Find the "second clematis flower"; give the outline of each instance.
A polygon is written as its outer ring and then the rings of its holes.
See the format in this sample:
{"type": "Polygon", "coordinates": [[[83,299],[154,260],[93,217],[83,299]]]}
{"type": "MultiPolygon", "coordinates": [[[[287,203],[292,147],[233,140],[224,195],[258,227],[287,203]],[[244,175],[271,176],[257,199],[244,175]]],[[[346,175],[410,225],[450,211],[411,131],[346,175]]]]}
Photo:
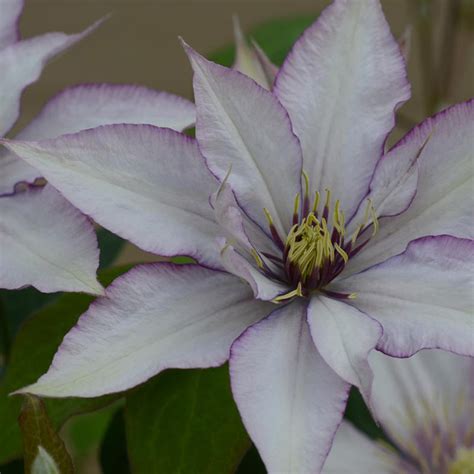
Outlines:
{"type": "MultiPolygon", "coordinates": [[[[103,289],[96,279],[96,271],[99,261],[99,251],[92,223],[50,186],[46,186],[39,171],[2,147],[0,151],[0,288],[15,289],[31,285],[44,292],[67,291],[80,291],[102,295],[103,289]]],[[[48,103],[37,117],[17,135],[18,139],[32,140],[51,138],[104,124],[119,123],[145,123],[182,130],[195,121],[195,110],[193,104],[178,97],[137,86],[90,84],[72,87],[61,92],[48,103]]],[[[19,116],[21,95],[24,88],[38,79],[44,67],[51,58],[79,41],[95,29],[95,25],[79,34],[48,33],[31,39],[20,40],[17,25],[23,6],[23,0],[1,1],[0,38],[0,138],[10,130],[19,116]]]]}
{"type": "Polygon", "coordinates": [[[423,350],[407,360],[388,357],[376,351],[371,354],[370,361],[374,371],[373,403],[383,428],[397,450],[386,443],[371,440],[346,422],[339,428],[330,454],[323,470],[323,474],[365,474],[369,473],[386,474],[471,474],[474,470],[474,359],[436,350],[423,350]]]}
{"type": "Polygon", "coordinates": [[[198,265],[149,264],[136,267],[109,286],[107,297],[97,299],[65,338],[47,374],[21,391],[54,397],[75,396],[90,397],[129,389],[167,368],[213,367],[229,361],[233,393],[246,427],[270,473],[313,473],[321,470],[343,413],[350,384],[358,386],[370,406],[373,377],[367,356],[375,349],[397,357],[407,357],[428,346],[473,355],[471,297],[473,252],[472,199],[473,102],[457,105],[422,123],[385,155],[384,144],[395,123],[394,110],[410,97],[404,62],[377,0],[336,0],[296,43],[278,73],[271,93],[239,72],[216,65],[185,46],[193,68],[197,113],[196,140],[168,129],[139,125],[105,126],[52,140],[36,142],[5,142],[6,146],[37,168],[71,202],[102,225],[148,251],[164,256],[190,255],[198,265]]]}

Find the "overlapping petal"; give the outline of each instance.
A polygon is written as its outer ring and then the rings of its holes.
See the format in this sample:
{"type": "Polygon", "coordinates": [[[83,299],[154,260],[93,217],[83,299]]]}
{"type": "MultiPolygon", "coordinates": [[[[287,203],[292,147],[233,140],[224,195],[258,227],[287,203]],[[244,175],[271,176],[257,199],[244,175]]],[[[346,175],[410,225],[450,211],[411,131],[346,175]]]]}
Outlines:
{"type": "Polygon", "coordinates": [[[268,90],[271,90],[278,69],[269,59],[263,51],[254,41],[250,47],[243,33],[237,16],[234,16],[233,21],[234,26],[235,52],[236,57],[233,66],[234,69],[251,78],[261,86],[268,90]]]}
{"type": "Polygon", "coordinates": [[[369,267],[403,251],[410,241],[426,235],[436,235],[447,234],[465,238],[474,237],[474,141],[474,100],[454,106],[423,122],[411,132],[380,161],[372,182],[370,195],[378,212],[382,215],[402,214],[381,220],[379,232],[362,252],[350,261],[346,270],[353,273],[369,267]],[[417,160],[413,162],[423,145],[423,150],[417,160]],[[416,180],[416,195],[414,191],[414,180],[416,180]]]}
{"type": "Polygon", "coordinates": [[[224,269],[248,282],[253,291],[255,297],[262,300],[270,301],[278,296],[290,291],[289,286],[279,281],[270,279],[265,275],[251,262],[240,254],[230,245],[226,244],[221,249],[221,262],[224,269]]]}
{"type": "Polygon", "coordinates": [[[378,444],[360,432],[347,422],[343,422],[337,432],[330,452],[321,474],[392,474],[397,471],[400,467],[396,454],[380,444],[378,444]]]}
{"type": "Polygon", "coordinates": [[[1,49],[17,41],[19,37],[18,21],[23,7],[23,0],[2,0],[1,6],[0,27],[0,49],[1,49]]]}
{"type": "Polygon", "coordinates": [[[293,205],[296,196],[301,190],[301,150],[297,139],[291,129],[291,125],[286,112],[272,94],[259,86],[251,79],[239,73],[208,61],[189,47],[185,46],[194,70],[194,88],[197,111],[196,135],[203,153],[211,170],[222,181],[230,171],[228,181],[235,193],[238,201],[252,219],[261,224],[261,228],[267,228],[267,222],[262,208],[267,208],[273,216],[277,229],[285,235],[291,224],[293,205]]]}
{"type": "Polygon", "coordinates": [[[161,263],[138,266],[117,280],[107,289],[107,297],[96,300],[64,339],[47,374],[43,375],[36,384],[26,387],[21,391],[48,396],[74,396],[91,397],[124,390],[143,382],[166,368],[202,368],[218,366],[227,360],[232,342],[244,329],[270,313],[271,304],[255,301],[249,287],[234,276],[195,265],[177,265],[161,263]]]}
{"type": "Polygon", "coordinates": [[[308,320],[313,340],[319,352],[328,365],[342,378],[347,382],[358,387],[368,403],[370,402],[373,374],[368,362],[369,354],[376,346],[383,332],[380,324],[355,308],[343,302],[322,296],[312,298],[308,308],[308,320]]]}
{"type": "Polygon", "coordinates": [[[402,359],[389,357],[375,350],[370,357],[370,363],[375,375],[373,387],[373,406],[376,416],[390,436],[397,440],[409,440],[413,434],[412,430],[414,426],[423,426],[426,420],[428,406],[433,416],[438,417],[448,416],[448,420],[460,408],[459,404],[473,405],[474,401],[474,358],[462,356],[439,350],[423,350],[411,357],[402,359]]]}
{"type": "Polygon", "coordinates": [[[410,243],[405,252],[365,271],[348,277],[334,284],[335,291],[356,292],[357,296],[352,302],[358,309],[382,323],[384,333],[379,342],[378,348],[387,354],[399,357],[407,357],[424,348],[440,348],[467,355],[474,355],[474,346],[472,337],[474,329],[473,298],[473,287],[474,241],[447,236],[421,238],[410,243]]]}
{"type": "Polygon", "coordinates": [[[205,165],[195,140],[174,131],[146,125],[110,125],[40,142],[7,142],[7,146],[34,167],[73,204],[100,224],[148,251],[167,256],[177,255],[189,255],[206,264],[219,266],[219,252],[214,240],[218,234],[213,212],[209,204],[209,195],[217,189],[218,184],[205,165]]]}
{"type": "Polygon", "coordinates": [[[62,33],[51,33],[14,43],[0,50],[0,95],[0,136],[4,136],[18,118],[20,107],[20,99],[23,89],[38,79],[46,63],[54,56],[82,39],[95,29],[97,23],[81,33],[70,35],[62,33]]]}
{"type": "Polygon", "coordinates": [[[306,309],[304,303],[294,302],[277,310],[267,318],[246,330],[238,340],[232,345],[230,363],[232,390],[246,428],[257,447],[269,473],[304,474],[319,472],[329,449],[336,429],[341,420],[349,386],[328,367],[313,344],[306,320],[306,309]]]}
{"type": "MultiPolygon", "coordinates": [[[[187,100],[173,95],[138,86],[106,84],[87,84],[69,88],[61,92],[48,103],[37,117],[15,137],[19,140],[35,140],[51,138],[103,125],[124,123],[137,124],[147,124],[169,128],[181,131],[195,122],[195,106],[187,100]]],[[[15,184],[21,181],[31,182],[40,175],[38,171],[10,152],[0,153],[0,194],[10,192],[15,184]]]]}
{"type": "Polygon", "coordinates": [[[311,188],[322,192],[327,187],[339,199],[347,217],[352,215],[361,199],[366,193],[376,164],[382,153],[385,140],[394,125],[394,109],[410,97],[410,89],[407,80],[404,62],[397,44],[391,34],[378,0],[335,0],[295,44],[277,75],[274,91],[289,114],[296,134],[299,138],[303,149],[304,167],[309,174],[311,188]]]}
{"type": "Polygon", "coordinates": [[[95,276],[99,261],[99,252],[92,224],[50,186],[42,188],[31,188],[25,191],[0,198],[0,287],[10,289],[20,288],[27,285],[32,285],[43,292],[68,291],[76,291],[99,294],[103,291],[95,276]]]}

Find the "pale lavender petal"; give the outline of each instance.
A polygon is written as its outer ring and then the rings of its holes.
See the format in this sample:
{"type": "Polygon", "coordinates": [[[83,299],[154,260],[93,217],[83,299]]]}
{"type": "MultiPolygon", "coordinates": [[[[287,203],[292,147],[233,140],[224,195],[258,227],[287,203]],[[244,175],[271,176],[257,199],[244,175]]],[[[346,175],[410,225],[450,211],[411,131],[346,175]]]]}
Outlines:
{"type": "Polygon", "coordinates": [[[403,251],[410,241],[426,235],[436,235],[447,234],[465,238],[474,238],[474,178],[474,100],[454,106],[428,119],[413,130],[381,160],[374,176],[369,197],[373,199],[376,209],[382,204],[381,215],[401,214],[394,217],[381,219],[379,232],[359,255],[349,261],[346,271],[353,273],[369,267],[403,251]],[[425,145],[416,163],[411,167],[411,163],[423,146],[425,145]],[[413,194],[415,177],[416,173],[416,194],[413,194]]]}
{"type": "Polygon", "coordinates": [[[24,0],[1,0],[0,33],[0,49],[1,49],[19,40],[19,31],[18,22],[23,8],[24,0]]]}
{"type": "Polygon", "coordinates": [[[347,382],[358,387],[368,404],[370,401],[373,375],[368,362],[368,356],[377,344],[382,334],[382,329],[379,323],[346,303],[322,296],[316,296],[311,299],[308,309],[308,320],[313,340],[319,352],[329,366],[342,378],[347,382]]]}
{"type": "Polygon", "coordinates": [[[344,421],[339,428],[337,432],[330,452],[322,471],[322,474],[392,474],[398,472],[400,458],[394,450],[390,451],[385,447],[368,438],[367,436],[356,429],[348,422],[344,421]]]}
{"type": "Polygon", "coordinates": [[[19,117],[21,94],[26,87],[38,79],[47,62],[56,55],[81,40],[97,27],[98,22],[81,33],[70,35],[62,33],[51,33],[14,43],[0,50],[0,92],[0,101],[2,105],[0,111],[0,136],[5,135],[19,117]]]}
{"type": "Polygon", "coordinates": [[[219,253],[214,241],[219,232],[208,197],[219,186],[206,167],[195,140],[171,130],[145,125],[108,125],[51,140],[36,142],[7,142],[6,146],[33,166],[72,203],[103,226],[134,243],[145,250],[164,256],[189,255],[206,264],[219,266],[219,253]]]}
{"type": "Polygon", "coordinates": [[[440,348],[466,355],[474,355],[473,333],[474,329],[474,283],[473,279],[474,251],[474,241],[447,236],[421,238],[410,243],[404,252],[362,272],[348,277],[332,285],[331,289],[345,293],[354,292],[358,295],[350,303],[382,324],[384,333],[378,344],[378,349],[388,354],[398,357],[407,357],[424,348],[440,348]]]}
{"type": "MultiPolygon", "coordinates": [[[[124,123],[137,124],[147,124],[170,128],[180,131],[195,123],[195,107],[191,102],[180,97],[139,86],[106,84],[89,84],[76,86],[66,89],[49,101],[37,117],[15,137],[20,140],[37,140],[51,138],[103,125],[124,123]]],[[[0,194],[10,192],[15,184],[21,181],[31,182],[40,175],[38,171],[11,153],[0,152],[0,194]]]]}
{"type": "Polygon", "coordinates": [[[99,251],[93,226],[87,219],[50,186],[42,188],[30,188],[25,191],[0,198],[0,288],[15,289],[31,285],[43,292],[73,291],[102,294],[103,290],[96,278],[96,272],[99,262],[99,251]]]}
{"type": "Polygon", "coordinates": [[[233,69],[251,78],[261,86],[270,91],[277,71],[277,67],[273,65],[265,54],[254,41],[250,47],[243,33],[237,16],[233,16],[233,20],[236,55],[235,61],[233,65],[233,69]]]}
{"type": "Polygon", "coordinates": [[[425,426],[425,422],[435,422],[442,418],[443,423],[449,420],[457,420],[451,416],[460,408],[459,403],[465,403],[464,407],[469,409],[467,405],[474,399],[472,392],[474,380],[474,358],[462,356],[439,350],[423,350],[408,358],[398,358],[390,357],[376,351],[372,353],[369,359],[374,375],[372,404],[377,418],[391,437],[396,440],[408,441],[414,435],[413,430],[418,427],[425,426]],[[431,421],[425,417],[430,413],[434,417],[431,421]],[[443,417],[449,415],[448,420],[443,417]]]}
{"type": "Polygon", "coordinates": [[[291,129],[291,125],[286,112],[272,94],[259,86],[251,79],[239,73],[208,61],[185,44],[186,50],[194,70],[194,88],[197,111],[196,135],[201,149],[211,170],[222,181],[229,173],[228,182],[234,191],[239,203],[250,217],[266,229],[267,223],[263,209],[267,208],[273,217],[276,228],[284,234],[288,231],[292,221],[293,211],[293,203],[297,194],[301,192],[301,151],[299,143],[291,129]]]}
{"type": "Polygon", "coordinates": [[[296,134],[300,139],[303,150],[304,167],[309,174],[311,189],[323,192],[328,187],[335,197],[341,201],[341,207],[349,218],[367,191],[375,166],[383,151],[384,143],[395,122],[394,110],[410,97],[410,89],[406,75],[405,64],[396,41],[392,36],[378,0],[335,0],[295,44],[277,75],[274,91],[289,114],[296,134]]]}
{"type": "Polygon", "coordinates": [[[232,245],[222,242],[221,247],[221,263],[224,269],[248,282],[253,291],[255,297],[262,300],[270,301],[279,296],[292,290],[285,284],[276,279],[272,279],[260,270],[255,263],[251,262],[236,251],[232,245]]]}
{"type": "Polygon", "coordinates": [[[66,336],[57,353],[48,372],[34,384],[24,388],[20,392],[53,397],[77,396],[90,397],[126,390],[143,382],[163,370],[170,368],[204,368],[222,365],[228,358],[231,344],[246,328],[268,314],[272,305],[254,300],[249,287],[234,276],[195,265],[177,265],[162,263],[138,266],[117,280],[107,289],[107,297],[96,300],[66,336]]]}
{"type": "Polygon", "coordinates": [[[270,474],[306,474],[319,472],[330,448],[335,432],[342,418],[349,386],[328,367],[313,344],[306,320],[305,303],[294,302],[276,310],[267,318],[251,327],[232,345],[230,363],[232,390],[246,428],[257,448],[270,474]]]}

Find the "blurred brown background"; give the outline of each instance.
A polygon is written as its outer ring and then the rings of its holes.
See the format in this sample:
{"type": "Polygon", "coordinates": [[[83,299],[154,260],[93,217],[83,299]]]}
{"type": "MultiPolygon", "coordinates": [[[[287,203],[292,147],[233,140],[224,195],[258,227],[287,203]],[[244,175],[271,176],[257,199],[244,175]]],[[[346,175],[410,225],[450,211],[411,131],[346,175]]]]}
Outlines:
{"type": "MultiPolygon", "coordinates": [[[[18,125],[21,126],[39,111],[45,102],[65,86],[85,82],[137,83],[168,91],[191,98],[191,72],[184,54],[177,40],[178,34],[204,55],[232,42],[232,14],[238,14],[243,28],[247,32],[263,22],[276,18],[303,15],[315,15],[330,2],[325,0],[119,0],[25,0],[26,4],[21,23],[22,36],[27,37],[53,30],[77,32],[108,13],[112,16],[94,34],[50,64],[39,81],[27,90],[24,96],[22,117],[18,125]]],[[[427,115],[427,97],[434,82],[433,76],[443,75],[443,105],[458,102],[473,96],[474,70],[474,36],[473,32],[474,0],[382,0],[385,13],[396,37],[400,36],[407,25],[413,26],[412,49],[409,64],[409,75],[413,85],[412,101],[401,110],[405,118],[404,128],[427,115]],[[430,72],[426,59],[433,58],[430,72]]],[[[121,261],[143,259],[141,255],[127,248],[121,261]]]]}

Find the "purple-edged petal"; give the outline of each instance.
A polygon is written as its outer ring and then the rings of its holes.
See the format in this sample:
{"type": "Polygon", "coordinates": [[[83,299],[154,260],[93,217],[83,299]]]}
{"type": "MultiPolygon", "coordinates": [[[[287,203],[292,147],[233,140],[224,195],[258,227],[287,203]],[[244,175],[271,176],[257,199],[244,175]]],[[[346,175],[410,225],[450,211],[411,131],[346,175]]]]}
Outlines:
{"type": "Polygon", "coordinates": [[[349,422],[344,421],[339,428],[337,432],[330,452],[322,471],[322,474],[392,474],[400,469],[400,459],[396,453],[370,439],[364,434],[355,429],[349,422]]]}
{"type": "Polygon", "coordinates": [[[43,188],[31,188],[23,192],[0,198],[0,288],[15,289],[31,285],[43,292],[74,291],[102,294],[103,290],[95,277],[99,261],[99,253],[96,237],[91,223],[56,191],[49,186],[43,188]]]}
{"type": "Polygon", "coordinates": [[[0,5],[1,10],[0,21],[0,50],[10,44],[15,43],[19,38],[19,34],[18,21],[23,8],[24,0],[1,0],[0,5]]]}
{"type": "Polygon", "coordinates": [[[368,403],[369,403],[371,391],[373,375],[368,362],[368,356],[377,344],[382,334],[382,329],[379,323],[346,303],[322,296],[312,298],[308,308],[308,320],[313,340],[319,352],[328,365],[343,379],[347,382],[358,387],[368,403]]]}
{"type": "Polygon", "coordinates": [[[427,406],[433,415],[443,417],[447,414],[452,415],[459,409],[459,403],[474,404],[474,358],[462,356],[439,350],[423,350],[409,358],[393,358],[376,351],[372,353],[369,360],[374,372],[373,394],[372,403],[377,418],[382,424],[387,433],[396,440],[409,440],[412,436],[414,427],[426,424],[427,406]]]}
{"type": "Polygon", "coordinates": [[[189,47],[185,46],[194,70],[194,88],[197,111],[196,135],[203,153],[211,170],[222,181],[230,170],[228,181],[235,193],[239,203],[252,219],[266,229],[268,225],[262,208],[267,208],[272,215],[278,230],[288,230],[291,224],[294,200],[301,187],[301,150],[297,139],[291,129],[291,125],[286,112],[272,94],[259,86],[251,79],[239,73],[208,61],[189,47]]]}
{"type": "Polygon", "coordinates": [[[265,232],[246,216],[239,206],[229,185],[225,183],[211,197],[211,204],[215,212],[215,217],[222,230],[223,235],[232,241],[233,245],[250,253],[252,249],[256,249],[260,252],[265,252],[277,255],[281,252],[265,232]]]}
{"type": "Polygon", "coordinates": [[[0,50],[0,95],[0,136],[4,136],[18,118],[20,110],[20,100],[23,89],[38,79],[47,62],[56,55],[79,41],[96,28],[97,23],[79,34],[67,35],[63,33],[51,33],[14,43],[0,50]]]}
{"type": "Polygon", "coordinates": [[[230,364],[232,390],[246,428],[257,448],[270,474],[307,474],[319,472],[328,452],[345,407],[349,385],[336,375],[326,364],[313,344],[306,320],[306,309],[304,303],[294,302],[275,311],[267,318],[246,330],[232,346],[230,364]]]}
{"type": "Polygon", "coordinates": [[[209,195],[219,186],[206,167],[195,140],[174,131],[146,125],[109,125],[41,142],[9,142],[5,145],[33,166],[72,203],[103,226],[134,243],[145,250],[161,255],[189,255],[202,262],[213,265],[219,265],[219,254],[214,240],[219,231],[209,202],[209,195]]]}
{"type": "Polygon", "coordinates": [[[384,333],[377,348],[388,354],[399,357],[407,357],[424,348],[440,348],[467,355],[474,355],[473,333],[474,329],[473,269],[474,261],[474,241],[447,236],[421,238],[410,243],[405,252],[367,270],[344,279],[333,285],[335,291],[357,293],[356,298],[350,302],[359,309],[382,323],[384,333]]]}
{"type": "Polygon", "coordinates": [[[225,270],[239,277],[248,282],[253,291],[255,297],[262,300],[270,301],[280,295],[291,291],[291,288],[277,280],[272,280],[261,272],[257,267],[255,263],[249,261],[240,254],[230,245],[223,242],[221,250],[221,263],[225,270]]]}
{"type": "Polygon", "coordinates": [[[289,114],[296,134],[300,139],[303,150],[304,169],[309,173],[311,188],[323,192],[327,187],[339,201],[348,218],[355,211],[360,200],[366,194],[375,165],[382,153],[385,140],[394,125],[394,110],[411,96],[406,76],[405,65],[398,46],[391,34],[378,0],[335,0],[295,44],[277,75],[274,91],[289,114]]]}
{"type": "Polygon", "coordinates": [[[233,20],[236,57],[232,68],[245,75],[251,78],[261,86],[267,90],[271,90],[278,68],[273,65],[266,55],[254,41],[250,47],[243,33],[237,16],[234,16],[233,20]]]}
{"type": "MultiPolygon", "coordinates": [[[[195,123],[195,107],[191,102],[178,96],[138,86],[103,84],[88,84],[77,86],[64,90],[51,100],[34,120],[17,135],[15,139],[28,140],[37,140],[51,138],[103,125],[124,123],[137,124],[147,124],[174,129],[180,131],[195,123]]],[[[21,181],[31,182],[40,175],[37,170],[10,153],[0,154],[0,194],[10,192],[14,185],[21,181]]]]}
{"type": "Polygon", "coordinates": [[[447,234],[465,238],[474,238],[474,195],[472,191],[474,187],[474,100],[454,106],[425,121],[412,131],[382,159],[377,168],[372,182],[370,195],[379,214],[384,215],[398,214],[408,208],[405,212],[394,217],[381,219],[378,233],[361,253],[349,261],[347,272],[358,272],[403,251],[410,241],[426,235],[436,235],[447,234]],[[425,145],[418,159],[412,164],[423,145],[425,145]],[[416,178],[416,194],[413,194],[416,178]]]}
{"type": "Polygon", "coordinates": [[[117,280],[107,289],[107,297],[96,300],[67,335],[55,356],[49,371],[34,384],[24,388],[22,392],[54,397],[71,396],[91,397],[124,390],[140,384],[166,368],[206,368],[220,365],[228,359],[230,346],[246,327],[264,317],[270,310],[271,304],[255,301],[249,287],[234,276],[195,265],[175,265],[162,263],[138,266],[117,280]]]}

